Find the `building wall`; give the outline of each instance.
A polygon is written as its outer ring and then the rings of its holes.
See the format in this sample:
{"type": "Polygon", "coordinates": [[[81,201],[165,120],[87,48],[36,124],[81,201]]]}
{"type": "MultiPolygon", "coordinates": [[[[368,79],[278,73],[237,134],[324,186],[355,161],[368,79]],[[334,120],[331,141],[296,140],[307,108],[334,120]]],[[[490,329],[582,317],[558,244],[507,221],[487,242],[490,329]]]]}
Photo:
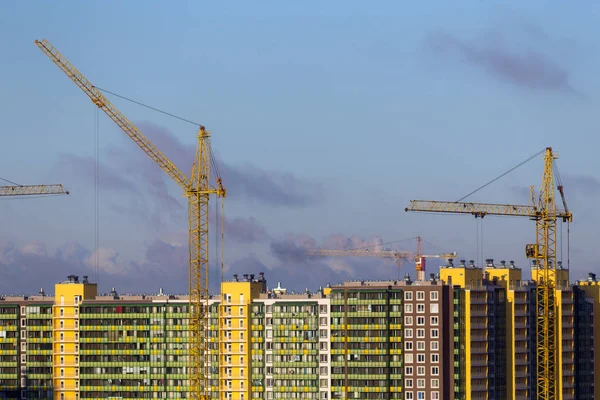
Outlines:
{"type": "MultiPolygon", "coordinates": [[[[248,279],[223,283],[222,296],[209,300],[209,382],[211,399],[419,399],[476,399],[535,398],[535,285],[521,285],[511,271],[486,269],[487,277],[478,269],[451,266],[440,274],[455,283],[428,281],[351,282],[329,288],[330,295],[318,294],[277,295],[264,293],[264,283],[248,279]]],[[[0,299],[0,398],[22,399],[163,398],[186,398],[188,387],[188,304],[185,296],[95,296],[95,285],[70,280],[56,285],[56,297],[8,298],[0,299]]],[[[597,354],[593,333],[598,325],[600,286],[594,281],[557,291],[560,325],[556,333],[560,349],[560,390],[563,398],[591,399],[597,354]]]]}

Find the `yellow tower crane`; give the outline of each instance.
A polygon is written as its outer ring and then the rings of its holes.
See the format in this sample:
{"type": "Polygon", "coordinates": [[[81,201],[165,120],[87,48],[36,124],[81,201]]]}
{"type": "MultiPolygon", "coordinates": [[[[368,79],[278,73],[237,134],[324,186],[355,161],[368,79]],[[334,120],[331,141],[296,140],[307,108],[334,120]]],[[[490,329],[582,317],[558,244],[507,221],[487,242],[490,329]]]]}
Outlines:
{"type": "Polygon", "coordinates": [[[421,238],[419,235],[418,242],[417,252],[415,253],[409,251],[387,250],[383,250],[375,251],[368,248],[344,250],[326,249],[312,249],[306,250],[305,254],[310,256],[333,257],[367,257],[388,258],[396,260],[399,269],[401,266],[402,260],[413,258],[416,265],[417,280],[422,281],[425,279],[425,258],[451,258],[456,256],[456,252],[431,255],[422,255],[421,238]]]}
{"type": "Polygon", "coordinates": [[[190,318],[189,381],[190,399],[209,399],[208,341],[209,317],[208,308],[209,290],[208,267],[208,217],[209,211],[208,204],[210,195],[225,198],[226,192],[216,168],[216,162],[210,146],[210,133],[201,125],[197,137],[198,142],[194,161],[189,178],[182,172],[130,121],[80,72],[46,40],[35,41],[35,43],[92,101],[95,105],[103,111],[174,181],[182,188],[184,197],[188,197],[189,239],[189,306],[190,318]],[[211,165],[217,174],[215,179],[217,186],[213,187],[210,183],[211,165]]]}
{"type": "Polygon", "coordinates": [[[556,323],[556,306],[555,302],[556,274],[557,221],[560,217],[564,222],[572,222],[572,213],[568,210],[560,178],[556,188],[553,170],[554,160],[558,157],[549,146],[545,149],[544,164],[544,171],[538,201],[532,195],[533,205],[488,204],[482,203],[411,200],[405,211],[471,214],[478,218],[482,218],[487,215],[504,216],[517,216],[528,217],[536,222],[536,243],[526,245],[526,256],[534,261],[537,273],[536,322],[537,343],[536,347],[537,369],[537,399],[554,400],[562,397],[556,393],[557,384],[556,323]],[[558,189],[563,202],[564,210],[557,209],[554,189],[558,189]]]}
{"type": "Polygon", "coordinates": [[[4,197],[15,196],[47,195],[54,195],[69,194],[69,191],[66,191],[61,184],[53,184],[51,185],[24,185],[4,186],[0,186],[0,196],[4,197]]]}

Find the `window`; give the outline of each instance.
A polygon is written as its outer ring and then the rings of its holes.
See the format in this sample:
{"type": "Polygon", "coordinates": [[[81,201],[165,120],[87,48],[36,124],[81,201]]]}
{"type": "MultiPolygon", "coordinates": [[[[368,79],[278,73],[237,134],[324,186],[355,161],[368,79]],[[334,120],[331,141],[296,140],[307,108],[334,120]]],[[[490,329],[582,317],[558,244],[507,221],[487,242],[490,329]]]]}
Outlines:
{"type": "Polygon", "coordinates": [[[405,342],[405,350],[413,350],[413,342],[409,341],[405,342]]]}
{"type": "Polygon", "coordinates": [[[320,349],[321,351],[325,351],[328,350],[328,342],[321,342],[319,343],[320,349]]]}
{"type": "Polygon", "coordinates": [[[431,392],[431,400],[438,400],[440,399],[439,394],[439,392],[435,391],[433,392],[431,392]]]}
{"type": "Polygon", "coordinates": [[[411,316],[406,316],[405,319],[405,325],[409,326],[413,325],[413,317],[411,316]]]}
{"type": "Polygon", "coordinates": [[[439,305],[437,303],[434,303],[430,304],[430,313],[435,314],[437,314],[439,311],[439,305]]]}
{"type": "Polygon", "coordinates": [[[322,326],[326,326],[327,324],[327,317],[321,317],[320,320],[320,325],[322,326]]]}
{"type": "Polygon", "coordinates": [[[413,374],[413,367],[411,366],[406,366],[405,369],[405,373],[408,377],[409,376],[413,374]]]}
{"type": "Polygon", "coordinates": [[[405,395],[405,399],[408,400],[412,400],[414,399],[413,394],[413,392],[406,392],[405,395]]]}
{"type": "Polygon", "coordinates": [[[422,291],[417,291],[416,294],[416,298],[417,300],[421,300],[421,301],[425,300],[425,293],[422,291]]]}
{"type": "Polygon", "coordinates": [[[425,392],[421,391],[419,392],[417,392],[417,400],[425,400],[425,392]]]}
{"type": "Polygon", "coordinates": [[[435,301],[439,300],[438,299],[439,294],[438,291],[431,291],[430,294],[430,300],[435,301]]]}
{"type": "Polygon", "coordinates": [[[437,379],[431,379],[431,387],[434,388],[439,388],[439,379],[435,378],[437,379]]]}
{"type": "Polygon", "coordinates": [[[321,329],[320,332],[320,337],[322,338],[326,338],[328,337],[328,333],[326,329],[321,329]]]}
{"type": "Polygon", "coordinates": [[[241,294],[239,296],[239,302],[240,304],[244,304],[244,296],[245,295],[241,294]]]}
{"type": "Polygon", "coordinates": [[[405,301],[406,300],[412,300],[413,298],[413,293],[409,291],[406,291],[404,294],[405,301]]]}
{"type": "Polygon", "coordinates": [[[405,383],[406,388],[412,388],[413,386],[413,379],[407,379],[406,378],[405,383]]]}
{"type": "Polygon", "coordinates": [[[64,357],[61,356],[60,359],[60,364],[63,365],[64,363],[64,357]]]}
{"type": "Polygon", "coordinates": [[[413,363],[413,354],[411,353],[405,353],[404,358],[405,363],[413,363]]]}
{"type": "Polygon", "coordinates": [[[64,375],[64,370],[62,367],[60,370],[60,376],[63,377],[64,375]]]}
{"type": "Polygon", "coordinates": [[[408,313],[412,313],[413,311],[413,305],[411,304],[405,304],[405,312],[408,313]]]}
{"type": "Polygon", "coordinates": [[[420,363],[424,363],[425,361],[425,354],[419,353],[421,354],[417,354],[417,362],[420,363]]]}
{"type": "Polygon", "coordinates": [[[239,328],[243,328],[244,327],[244,323],[243,319],[240,319],[239,322],[239,328]]]}
{"type": "Polygon", "coordinates": [[[421,325],[419,326],[425,325],[425,317],[423,317],[419,316],[418,318],[417,316],[417,325],[421,325]]]}
{"type": "Polygon", "coordinates": [[[425,379],[417,379],[417,388],[425,388],[425,379]]]}
{"type": "Polygon", "coordinates": [[[319,312],[323,314],[326,314],[327,312],[327,305],[320,305],[319,308],[319,312]]]}
{"type": "Polygon", "coordinates": [[[60,308],[60,315],[61,317],[64,316],[64,308],[60,308]]]}
{"type": "Polygon", "coordinates": [[[439,354],[435,353],[436,354],[431,354],[431,362],[434,363],[439,363],[439,354]]]}
{"type": "Polygon", "coordinates": [[[64,328],[64,322],[62,319],[60,322],[60,328],[64,328]]]}
{"type": "Polygon", "coordinates": [[[413,336],[413,329],[411,328],[406,328],[405,331],[405,338],[412,338],[413,336]]]}
{"type": "Polygon", "coordinates": [[[320,357],[320,362],[326,363],[328,360],[328,354],[321,354],[320,357]]]}
{"type": "Polygon", "coordinates": [[[65,396],[64,393],[60,393],[60,400],[65,400],[65,396]]]}
{"type": "Polygon", "coordinates": [[[425,336],[425,329],[417,329],[417,338],[424,338],[425,336]]]}
{"type": "Polygon", "coordinates": [[[431,341],[430,344],[430,350],[434,351],[438,351],[439,349],[439,342],[437,341],[431,341]]]}
{"type": "Polygon", "coordinates": [[[422,376],[426,375],[425,374],[425,368],[424,366],[421,366],[417,367],[417,375],[422,376]]]}
{"type": "Polygon", "coordinates": [[[64,353],[64,345],[61,344],[60,347],[60,352],[63,353],[64,353]]]}
{"type": "Polygon", "coordinates": [[[425,349],[425,342],[423,341],[418,341],[417,344],[417,350],[422,351],[426,350],[425,349]]]}
{"type": "Polygon", "coordinates": [[[64,334],[62,331],[60,334],[60,341],[64,341],[64,334]]]}
{"type": "Polygon", "coordinates": [[[431,375],[437,376],[438,374],[439,376],[439,367],[437,366],[432,366],[431,369],[431,375]]]}
{"type": "Polygon", "coordinates": [[[417,313],[424,313],[425,311],[425,304],[417,304],[417,313]]]}
{"type": "Polygon", "coordinates": [[[431,325],[435,326],[439,325],[439,317],[435,316],[432,316],[431,319],[431,325]]]}
{"type": "Polygon", "coordinates": [[[431,329],[431,337],[434,338],[438,338],[439,336],[439,329],[435,328],[431,329]]]}

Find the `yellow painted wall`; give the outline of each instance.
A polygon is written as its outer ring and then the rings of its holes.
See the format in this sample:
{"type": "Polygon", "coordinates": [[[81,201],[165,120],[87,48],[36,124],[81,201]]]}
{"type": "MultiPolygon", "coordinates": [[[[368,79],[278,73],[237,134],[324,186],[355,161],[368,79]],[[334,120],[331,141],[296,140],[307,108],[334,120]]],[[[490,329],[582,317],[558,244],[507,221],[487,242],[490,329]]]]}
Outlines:
{"type": "Polygon", "coordinates": [[[251,327],[250,311],[252,300],[260,295],[262,288],[261,282],[240,281],[238,282],[223,282],[221,286],[221,303],[219,308],[220,330],[220,360],[219,377],[221,389],[221,399],[226,399],[225,391],[232,391],[232,400],[237,400],[241,398],[240,394],[244,392],[244,399],[250,399],[251,385],[251,327]],[[231,365],[225,361],[231,356],[231,365]],[[225,332],[231,332],[231,339],[227,336],[225,332]],[[228,384],[231,380],[231,390],[228,384]],[[230,368],[231,375],[227,374],[230,368]]]}
{"type": "Polygon", "coordinates": [[[68,282],[55,285],[55,303],[53,307],[53,371],[54,399],[76,400],[79,393],[79,306],[84,299],[96,298],[96,284],[88,284],[68,282]]]}
{"type": "Polygon", "coordinates": [[[483,278],[482,269],[480,268],[452,267],[453,268],[445,267],[440,267],[440,279],[448,284],[450,277],[453,286],[467,287],[471,287],[480,286],[483,278]]]}

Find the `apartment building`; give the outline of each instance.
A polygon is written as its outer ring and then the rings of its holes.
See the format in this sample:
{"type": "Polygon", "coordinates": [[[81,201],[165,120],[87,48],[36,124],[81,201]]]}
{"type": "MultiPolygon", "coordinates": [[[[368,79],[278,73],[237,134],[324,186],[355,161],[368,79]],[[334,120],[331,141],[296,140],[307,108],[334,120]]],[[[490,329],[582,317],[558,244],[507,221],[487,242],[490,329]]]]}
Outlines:
{"type": "MultiPolygon", "coordinates": [[[[209,348],[205,356],[209,367],[209,398],[222,400],[277,399],[510,399],[535,398],[536,379],[535,350],[535,281],[522,282],[522,271],[511,263],[487,261],[483,269],[462,261],[456,266],[452,260],[428,281],[397,280],[344,282],[313,293],[288,293],[280,285],[268,291],[265,276],[244,275],[222,283],[221,294],[209,299],[209,348]]],[[[96,285],[73,275],[55,286],[54,296],[0,297],[0,399],[93,399],[97,398],[146,399],[188,398],[188,297],[172,295],[148,295],[98,294],[96,285]]],[[[600,326],[600,284],[592,273],[587,280],[569,285],[568,271],[559,269],[556,297],[559,306],[557,338],[560,352],[560,390],[563,398],[598,399],[599,378],[595,371],[600,355],[593,349],[600,326]]]]}
{"type": "Polygon", "coordinates": [[[507,398],[506,372],[507,368],[506,343],[506,290],[501,286],[496,284],[483,270],[472,263],[467,265],[463,259],[458,266],[453,265],[453,260],[449,260],[448,264],[440,268],[440,280],[459,289],[454,292],[458,300],[454,301],[455,308],[454,319],[454,329],[459,331],[454,340],[461,358],[454,364],[455,388],[454,399],[494,399],[498,400],[507,398]]]}

